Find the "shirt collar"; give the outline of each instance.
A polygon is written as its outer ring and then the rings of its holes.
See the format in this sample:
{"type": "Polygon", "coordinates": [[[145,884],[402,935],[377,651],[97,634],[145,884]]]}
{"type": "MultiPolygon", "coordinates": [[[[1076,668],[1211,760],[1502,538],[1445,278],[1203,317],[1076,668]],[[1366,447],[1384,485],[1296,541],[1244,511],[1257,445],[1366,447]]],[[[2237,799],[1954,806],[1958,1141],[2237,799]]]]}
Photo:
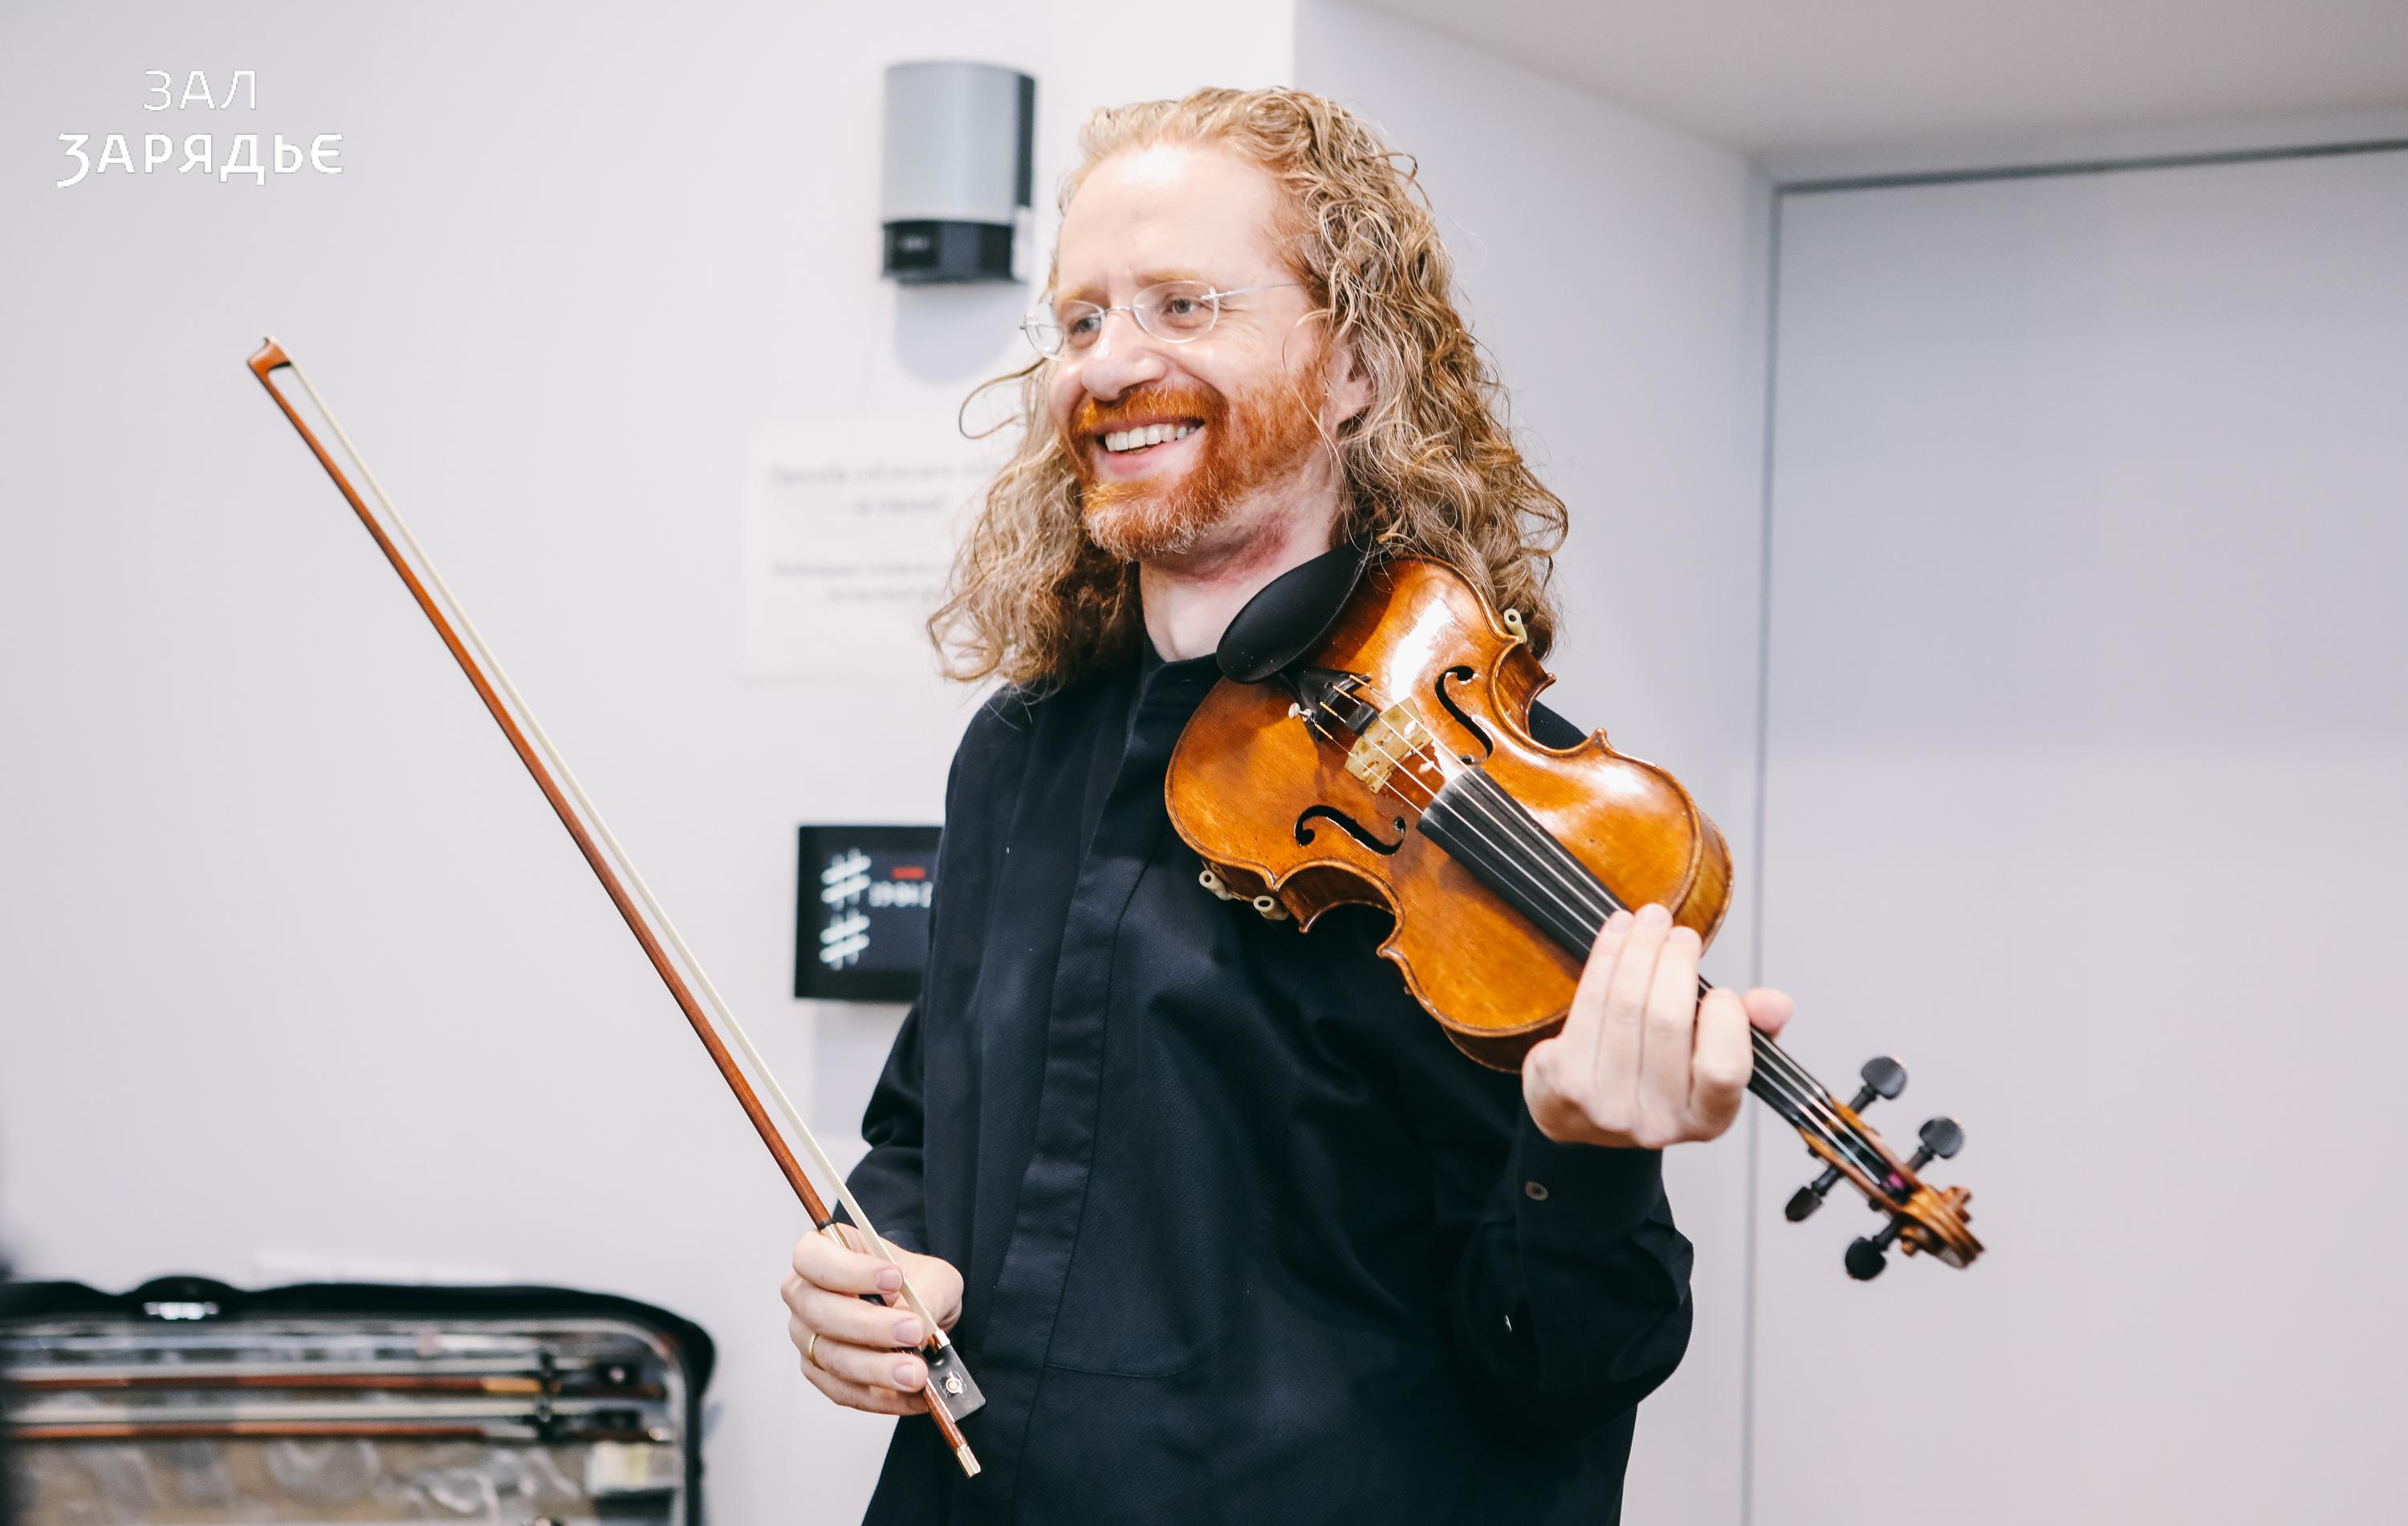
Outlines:
{"type": "Polygon", "coordinates": [[[1163,658],[1154,646],[1150,635],[1141,633],[1139,658],[1139,700],[1144,704],[1175,704],[1192,707],[1199,702],[1220,676],[1215,657],[1211,655],[1173,661],[1163,658]]]}

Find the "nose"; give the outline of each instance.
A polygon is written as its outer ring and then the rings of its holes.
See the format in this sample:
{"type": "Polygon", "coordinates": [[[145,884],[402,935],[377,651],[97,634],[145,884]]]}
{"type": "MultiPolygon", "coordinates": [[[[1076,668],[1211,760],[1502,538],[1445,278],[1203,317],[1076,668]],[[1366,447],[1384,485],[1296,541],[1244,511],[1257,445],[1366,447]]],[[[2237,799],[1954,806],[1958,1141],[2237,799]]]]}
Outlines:
{"type": "Polygon", "coordinates": [[[1122,310],[1107,313],[1095,343],[1079,361],[1081,383],[1090,395],[1100,399],[1115,398],[1134,387],[1162,379],[1168,367],[1158,342],[1135,323],[1133,315],[1122,310]]]}

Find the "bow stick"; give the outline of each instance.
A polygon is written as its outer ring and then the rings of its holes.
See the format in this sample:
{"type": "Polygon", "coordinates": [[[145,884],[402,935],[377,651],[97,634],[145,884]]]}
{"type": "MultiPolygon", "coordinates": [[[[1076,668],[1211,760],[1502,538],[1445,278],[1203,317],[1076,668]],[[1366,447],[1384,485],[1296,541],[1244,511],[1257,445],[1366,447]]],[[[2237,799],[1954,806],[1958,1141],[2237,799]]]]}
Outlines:
{"type": "Polygon", "coordinates": [[[981,1468],[957,1422],[981,1406],[982,1398],[952,1344],[921,1300],[897,1260],[613,835],[307,376],[271,337],[247,364],[326,471],[417,602],[538,785],[686,1017],[817,1229],[843,1243],[833,1217],[720,1035],[722,1030],[761,1078],[788,1127],[827,1180],[872,1250],[903,1275],[899,1296],[923,1323],[927,1409],[967,1476],[975,1476],[981,1468]],[[363,497],[275,379],[279,371],[289,371],[357,470],[376,506],[363,497]]]}

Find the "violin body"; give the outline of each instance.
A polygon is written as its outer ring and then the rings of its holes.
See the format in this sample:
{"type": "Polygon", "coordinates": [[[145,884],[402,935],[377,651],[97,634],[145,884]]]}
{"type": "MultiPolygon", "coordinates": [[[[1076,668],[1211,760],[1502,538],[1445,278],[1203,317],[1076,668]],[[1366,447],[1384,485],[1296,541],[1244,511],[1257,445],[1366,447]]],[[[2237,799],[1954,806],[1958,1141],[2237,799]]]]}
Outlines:
{"type": "MultiPolygon", "coordinates": [[[[1277,686],[1221,681],[1199,707],[1170,760],[1166,794],[1173,825],[1226,891],[1296,918],[1306,929],[1332,905],[1356,901],[1386,907],[1395,924],[1380,953],[1398,965],[1409,988],[1467,1055],[1491,1067],[1515,1071],[1527,1049],[1561,1027],[1577,984],[1582,961],[1483,887],[1465,865],[1411,826],[1407,813],[1347,769],[1347,752],[1291,717],[1291,696],[1277,686]]],[[[1521,637],[1450,567],[1408,556],[1374,566],[1311,661],[1364,677],[1388,700],[1409,699],[1436,747],[1450,757],[1479,762],[1628,906],[1658,903],[1710,943],[1728,905],[1732,870],[1726,839],[1670,772],[1613,751],[1600,732],[1564,751],[1536,742],[1527,723],[1533,698],[1553,681],[1521,637]]]]}

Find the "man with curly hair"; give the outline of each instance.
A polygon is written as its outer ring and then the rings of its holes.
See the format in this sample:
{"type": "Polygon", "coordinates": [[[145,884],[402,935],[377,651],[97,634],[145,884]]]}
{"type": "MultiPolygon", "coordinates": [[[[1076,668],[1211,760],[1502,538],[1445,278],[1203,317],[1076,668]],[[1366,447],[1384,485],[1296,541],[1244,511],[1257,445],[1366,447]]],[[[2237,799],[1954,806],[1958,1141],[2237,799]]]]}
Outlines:
{"type": "MultiPolygon", "coordinates": [[[[1748,1024],[1777,1030],[1788,1002],[1775,991],[1695,999],[1698,939],[1655,906],[1606,925],[1560,1035],[1534,1047],[1518,1078],[1467,1061],[1376,954],[1385,919],[1361,906],[1328,912],[1309,939],[1206,893],[1164,807],[1164,767],[1184,722],[1217,676],[1211,655],[1233,613],[1274,576],[1350,538],[1446,559],[1522,617],[1541,655],[1555,631],[1545,572],[1566,512],[1526,468],[1501,420],[1502,395],[1453,303],[1452,268],[1410,169],[1345,108],[1305,93],[1217,91],[1097,112],[1068,184],[1047,300],[1028,324],[1039,359],[1018,377],[1025,430],[960,552],[949,599],[930,626],[956,677],[1006,682],[968,728],[952,769],[927,975],[870,1103],[853,1188],[888,1232],[925,1304],[951,1329],[988,1401],[965,1425],[987,1471],[965,1482],[926,1424],[896,1428],[871,1521],[1613,1521],[1639,1402],[1673,1370],[1689,1336],[1689,1250],[1664,1201],[1659,1150],[1727,1129],[1749,1074],[1748,1024]]],[[[807,1379],[840,1405],[901,1416],[922,1408],[917,1319],[859,1295],[892,1289],[896,1274],[871,1255],[808,1235],[783,1288],[807,1379]]],[[[1565,746],[1580,733],[1539,711],[1540,738],[1565,746]]]]}

